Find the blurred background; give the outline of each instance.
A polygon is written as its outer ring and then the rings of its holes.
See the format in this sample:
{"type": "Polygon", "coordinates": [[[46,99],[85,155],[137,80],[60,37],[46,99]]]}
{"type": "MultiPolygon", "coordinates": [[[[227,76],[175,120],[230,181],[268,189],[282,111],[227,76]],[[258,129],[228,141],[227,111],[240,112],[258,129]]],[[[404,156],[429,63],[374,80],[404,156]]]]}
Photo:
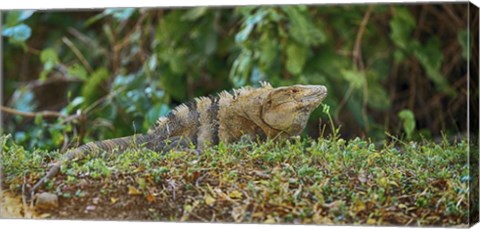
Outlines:
{"type": "MultiPolygon", "coordinates": [[[[329,94],[326,100],[335,125],[344,139],[358,137],[380,140],[388,137],[387,133],[402,139],[415,140],[454,136],[467,133],[468,71],[468,53],[478,49],[478,42],[469,48],[469,40],[478,41],[478,33],[469,34],[469,26],[478,29],[478,14],[468,23],[468,3],[453,4],[408,4],[336,5],[246,6],[230,8],[199,7],[191,8],[108,9],[89,11],[11,11],[2,14],[3,62],[3,132],[12,134],[16,142],[28,148],[56,149],[60,147],[73,146],[89,141],[123,136],[144,132],[161,116],[166,114],[177,105],[193,98],[247,85],[259,86],[259,81],[268,81],[274,86],[297,84],[320,84],[328,86],[329,94]]],[[[326,114],[319,107],[312,116],[305,134],[316,138],[324,131],[324,137],[332,131],[326,114]]],[[[471,60],[471,75],[478,76],[478,50],[471,60]]],[[[470,96],[478,99],[478,78],[472,78],[470,96]]],[[[470,104],[473,117],[478,117],[478,102],[470,104]]]]}

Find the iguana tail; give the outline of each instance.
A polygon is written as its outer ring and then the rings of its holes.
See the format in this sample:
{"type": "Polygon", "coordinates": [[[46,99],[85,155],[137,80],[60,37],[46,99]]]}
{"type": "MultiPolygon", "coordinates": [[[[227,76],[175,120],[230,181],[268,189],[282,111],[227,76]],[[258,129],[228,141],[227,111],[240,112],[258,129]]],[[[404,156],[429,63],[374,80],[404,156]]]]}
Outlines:
{"type": "Polygon", "coordinates": [[[31,189],[32,193],[38,188],[44,184],[46,180],[56,175],[59,171],[62,163],[70,161],[74,159],[79,159],[84,157],[88,155],[93,152],[100,151],[107,151],[111,152],[115,150],[122,152],[130,146],[141,144],[145,143],[150,141],[151,136],[149,135],[136,134],[136,135],[119,138],[112,139],[101,141],[91,142],[74,149],[70,150],[64,155],[62,159],[54,163],[45,176],[40,179],[31,189]]]}

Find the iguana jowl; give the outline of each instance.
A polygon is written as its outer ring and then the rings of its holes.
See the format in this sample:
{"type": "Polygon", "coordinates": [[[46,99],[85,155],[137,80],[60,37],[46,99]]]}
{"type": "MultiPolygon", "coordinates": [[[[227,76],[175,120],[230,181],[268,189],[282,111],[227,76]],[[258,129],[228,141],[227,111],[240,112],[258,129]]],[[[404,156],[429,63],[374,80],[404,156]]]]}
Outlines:
{"type": "Polygon", "coordinates": [[[92,152],[101,150],[112,151],[116,149],[121,151],[131,146],[140,145],[155,151],[165,151],[175,148],[187,147],[192,143],[200,150],[209,145],[217,145],[220,141],[228,143],[237,141],[245,137],[255,139],[270,139],[278,137],[287,137],[299,135],[305,127],[310,113],[317,108],[327,95],[327,90],[325,86],[317,85],[298,85],[274,88],[269,83],[262,83],[262,87],[258,88],[247,87],[236,90],[231,93],[224,91],[217,96],[197,98],[188,103],[177,106],[168,116],[159,118],[155,125],[145,134],[138,134],[126,137],[88,143],[70,151],[59,161],[54,164],[43,178],[34,186],[32,190],[38,189],[48,178],[52,177],[58,173],[62,162],[83,157],[92,152]]]}

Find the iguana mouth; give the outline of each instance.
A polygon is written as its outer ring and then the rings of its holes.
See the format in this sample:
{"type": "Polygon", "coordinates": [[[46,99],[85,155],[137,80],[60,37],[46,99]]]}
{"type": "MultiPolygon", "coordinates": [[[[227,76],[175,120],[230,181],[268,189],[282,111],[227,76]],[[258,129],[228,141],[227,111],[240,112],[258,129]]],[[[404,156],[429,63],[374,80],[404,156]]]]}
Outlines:
{"type": "Polygon", "coordinates": [[[303,103],[311,103],[316,104],[322,102],[325,97],[326,97],[328,93],[326,87],[322,86],[307,86],[310,87],[311,92],[310,94],[303,97],[301,101],[303,103]]]}

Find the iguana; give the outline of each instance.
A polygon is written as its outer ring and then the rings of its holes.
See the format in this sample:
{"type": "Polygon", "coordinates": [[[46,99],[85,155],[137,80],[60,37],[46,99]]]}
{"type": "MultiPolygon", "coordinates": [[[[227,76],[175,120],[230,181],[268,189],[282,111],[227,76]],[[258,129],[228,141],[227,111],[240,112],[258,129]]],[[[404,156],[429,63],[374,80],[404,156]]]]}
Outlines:
{"type": "Polygon", "coordinates": [[[61,160],[54,163],[45,176],[35,184],[31,190],[35,190],[47,180],[57,174],[62,163],[77,158],[81,158],[92,152],[101,150],[110,151],[117,150],[121,151],[133,145],[139,145],[154,151],[167,151],[173,148],[181,149],[193,144],[199,150],[211,145],[215,145],[221,142],[229,143],[237,141],[243,138],[259,139],[261,140],[294,136],[302,132],[312,111],[317,108],[327,95],[327,87],[319,85],[297,85],[274,88],[268,83],[264,83],[258,88],[246,87],[236,90],[231,93],[224,91],[215,96],[197,98],[190,102],[177,106],[165,117],[160,117],[153,127],[145,134],[138,134],[131,136],[101,141],[91,142],[69,151],[61,160]]]}

